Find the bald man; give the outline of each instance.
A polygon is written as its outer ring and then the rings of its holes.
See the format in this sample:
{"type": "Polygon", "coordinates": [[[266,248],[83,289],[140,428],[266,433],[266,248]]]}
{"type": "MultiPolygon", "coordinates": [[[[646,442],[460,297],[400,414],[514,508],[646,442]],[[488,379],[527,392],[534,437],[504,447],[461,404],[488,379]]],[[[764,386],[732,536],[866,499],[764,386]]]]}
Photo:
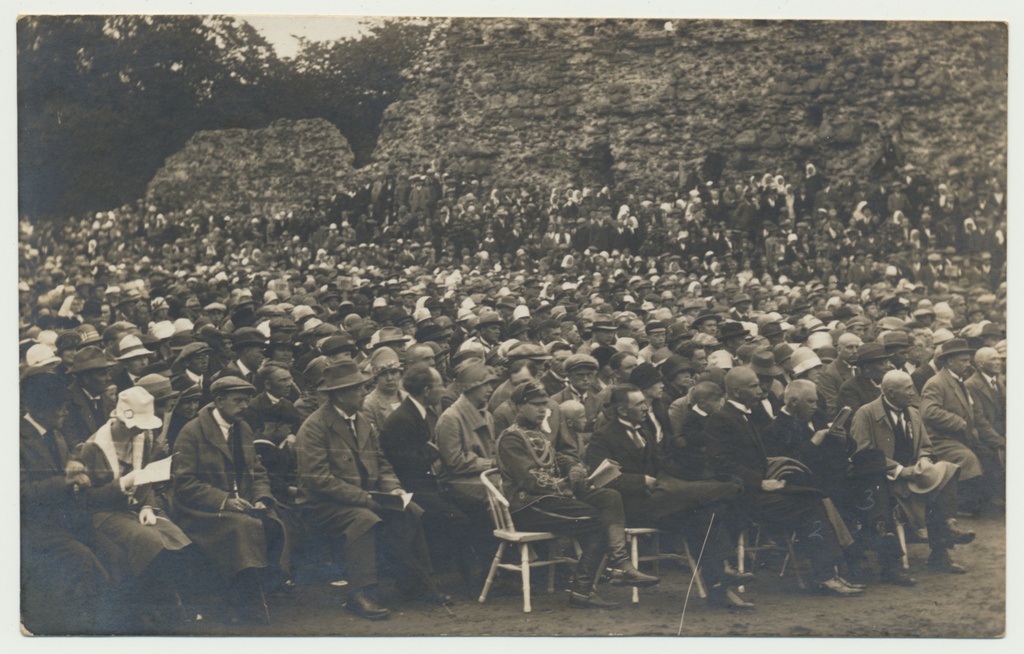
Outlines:
{"type": "Polygon", "coordinates": [[[863,587],[846,581],[836,571],[836,565],[842,557],[841,548],[824,505],[820,498],[808,493],[785,493],[786,481],[768,478],[767,452],[761,436],[749,418],[753,407],[760,403],[763,392],[756,373],[749,367],[737,367],[726,373],[726,402],[724,407],[709,418],[704,432],[710,461],[716,473],[728,475],[742,480],[744,491],[735,502],[743,507],[751,520],[788,530],[796,529],[798,543],[811,560],[814,583],[821,591],[838,596],[862,595],[863,587]]]}
{"type": "MultiPolygon", "coordinates": [[[[861,407],[853,417],[850,433],[857,444],[858,452],[870,448],[881,450],[885,455],[890,492],[904,512],[911,528],[916,529],[927,526],[929,544],[931,549],[928,566],[933,571],[961,574],[967,571],[951,560],[949,552],[955,544],[966,544],[974,539],[974,532],[960,530],[957,524],[957,489],[960,470],[956,464],[938,460],[932,450],[932,443],[919,411],[911,405],[917,393],[911,376],[902,371],[890,371],[882,378],[882,396],[861,407]]],[[[896,564],[882,561],[883,567],[896,564]]]]}

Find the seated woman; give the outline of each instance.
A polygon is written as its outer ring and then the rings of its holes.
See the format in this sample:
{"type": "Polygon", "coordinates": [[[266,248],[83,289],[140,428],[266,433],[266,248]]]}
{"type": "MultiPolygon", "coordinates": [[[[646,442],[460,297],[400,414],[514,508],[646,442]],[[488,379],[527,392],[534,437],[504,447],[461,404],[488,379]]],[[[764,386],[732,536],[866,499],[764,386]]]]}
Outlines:
{"type": "Polygon", "coordinates": [[[78,459],[88,477],[87,506],[91,514],[96,548],[114,577],[130,595],[130,605],[135,607],[136,625],[123,624],[125,630],[165,628],[186,620],[186,614],[178,591],[180,580],[187,577],[186,553],[191,541],[176,525],[163,515],[161,501],[150,484],[136,485],[135,480],[140,470],[155,458],[152,431],[161,427],[161,420],[155,415],[153,398],[143,387],[133,387],[121,392],[111,420],[102,426],[82,447],[78,459]]]}

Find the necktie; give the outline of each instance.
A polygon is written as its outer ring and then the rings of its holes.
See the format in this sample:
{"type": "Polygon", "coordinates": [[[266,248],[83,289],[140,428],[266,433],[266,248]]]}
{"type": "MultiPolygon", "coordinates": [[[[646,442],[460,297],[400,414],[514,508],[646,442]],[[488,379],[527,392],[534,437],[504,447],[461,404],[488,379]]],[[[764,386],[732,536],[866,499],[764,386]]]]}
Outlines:
{"type": "Polygon", "coordinates": [[[638,429],[634,428],[630,428],[627,430],[631,439],[634,443],[638,449],[644,449],[646,442],[640,434],[638,429]]]}
{"type": "Polygon", "coordinates": [[[229,442],[232,455],[235,478],[235,488],[236,498],[243,487],[243,483],[245,467],[244,452],[241,440],[240,429],[240,423],[234,423],[229,430],[229,442]]]}
{"type": "Polygon", "coordinates": [[[356,424],[356,417],[354,416],[346,419],[347,422],[354,437],[357,435],[356,424]]]}

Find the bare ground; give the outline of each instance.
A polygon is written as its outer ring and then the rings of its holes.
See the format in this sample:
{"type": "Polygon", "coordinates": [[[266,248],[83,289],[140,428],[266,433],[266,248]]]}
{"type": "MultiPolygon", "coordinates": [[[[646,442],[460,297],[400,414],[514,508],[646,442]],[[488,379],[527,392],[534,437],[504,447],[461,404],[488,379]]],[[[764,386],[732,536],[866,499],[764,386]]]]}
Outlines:
{"type": "MultiPolygon", "coordinates": [[[[746,597],[757,604],[757,610],[750,613],[711,608],[693,592],[686,611],[683,636],[754,636],[988,638],[1000,636],[1006,629],[1005,522],[1002,516],[960,519],[961,526],[978,532],[974,543],[954,549],[953,558],[969,570],[967,575],[938,574],[924,568],[929,549],[923,544],[910,544],[911,572],[919,583],[913,588],[884,585],[873,579],[863,597],[834,598],[799,589],[792,573],[779,580],[777,561],[757,571],[758,578],[747,587],[746,597]]],[[[641,591],[639,606],[629,605],[630,589],[599,587],[603,596],[624,602],[618,611],[570,610],[565,593],[548,594],[542,581],[533,591],[533,613],[522,613],[521,595],[509,594],[491,597],[483,605],[457,582],[457,575],[442,575],[442,588],[456,597],[457,603],[451,610],[415,603],[390,603],[392,618],[383,622],[370,622],[350,615],[341,606],[343,591],[321,582],[301,583],[291,595],[270,597],[271,627],[237,627],[206,619],[187,631],[195,635],[371,636],[675,636],[690,575],[685,569],[663,566],[661,585],[641,591]]]]}

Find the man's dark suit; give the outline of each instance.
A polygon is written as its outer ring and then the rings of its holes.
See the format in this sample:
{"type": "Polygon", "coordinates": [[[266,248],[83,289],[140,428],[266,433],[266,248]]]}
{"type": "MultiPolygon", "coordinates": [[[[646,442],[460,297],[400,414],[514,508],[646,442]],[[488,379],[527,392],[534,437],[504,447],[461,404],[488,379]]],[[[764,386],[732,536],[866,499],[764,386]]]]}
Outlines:
{"type": "Polygon", "coordinates": [[[68,415],[63,432],[69,449],[73,449],[79,444],[84,442],[98,430],[107,420],[109,416],[105,410],[103,397],[92,400],[76,381],[67,389],[71,402],[68,415]]]}
{"type": "Polygon", "coordinates": [[[862,406],[878,398],[881,394],[881,387],[868,379],[857,374],[845,382],[840,389],[836,404],[836,411],[844,407],[848,407],[852,410],[851,417],[862,406]]]}
{"type": "Polygon", "coordinates": [[[740,409],[728,402],[725,407],[711,416],[704,431],[709,456],[716,473],[730,475],[741,480],[744,491],[736,501],[746,509],[750,519],[796,530],[799,540],[806,549],[818,579],[827,579],[833,576],[833,565],[841,555],[841,550],[819,497],[804,493],[787,493],[785,489],[769,492],[761,489],[767,470],[767,452],[760,435],[740,409]]]}
{"type": "Polygon", "coordinates": [[[77,502],[74,491],[65,484],[65,468],[69,455],[64,438],[59,434],[48,431],[44,436],[24,417],[20,423],[20,458],[22,619],[29,630],[38,634],[95,633],[98,628],[93,619],[98,609],[97,598],[108,580],[107,572],[89,547],[83,542],[87,533],[87,515],[77,502]]]}
{"type": "Polygon", "coordinates": [[[661,469],[661,455],[659,446],[654,443],[654,435],[642,428],[640,434],[645,444],[639,448],[622,420],[614,419],[595,432],[586,452],[587,463],[592,470],[606,458],[618,462],[623,470],[621,476],[609,483],[608,487],[620,493],[628,524],[641,527],[653,526],[671,531],[682,531],[692,547],[700,548],[714,511],[718,514],[717,527],[708,537],[705,554],[714,563],[703,567],[709,586],[720,582],[721,567],[717,563],[730,555],[732,548],[725,526],[733,521],[725,515],[731,513],[730,506],[740,491],[739,483],[711,479],[688,481],[673,477],[661,469]],[[652,490],[647,487],[646,476],[656,477],[657,483],[652,490]]]}
{"type": "Polygon", "coordinates": [[[414,493],[415,502],[424,509],[423,524],[433,555],[448,554],[465,574],[474,555],[470,546],[476,544],[480,550],[478,556],[490,556],[490,547],[484,547],[492,541],[489,522],[473,525],[465,513],[441,495],[439,484],[431,468],[440,455],[433,441],[433,430],[438,416],[429,407],[425,418],[412,399],[408,397],[385,420],[380,431],[380,445],[385,458],[390,462],[403,488],[414,493]]]}

